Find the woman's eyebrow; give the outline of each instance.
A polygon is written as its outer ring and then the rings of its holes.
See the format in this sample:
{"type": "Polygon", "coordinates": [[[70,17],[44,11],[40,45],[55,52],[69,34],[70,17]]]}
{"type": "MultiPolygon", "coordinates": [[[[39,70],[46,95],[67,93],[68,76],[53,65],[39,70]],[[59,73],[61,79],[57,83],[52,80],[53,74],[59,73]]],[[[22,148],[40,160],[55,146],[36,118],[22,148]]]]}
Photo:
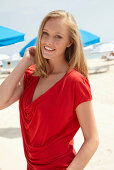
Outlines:
{"type": "Polygon", "coordinates": [[[54,32],[57,34],[63,35],[64,37],[64,34],[59,32],[54,32]]]}
{"type": "MultiPolygon", "coordinates": [[[[55,32],[53,33],[58,34],[64,36],[64,34],[59,32],[55,32]]],[[[50,32],[46,29],[43,29],[43,31],[45,31],[50,32]]]]}
{"type": "Polygon", "coordinates": [[[47,31],[49,30],[43,29],[43,31],[47,31]]]}

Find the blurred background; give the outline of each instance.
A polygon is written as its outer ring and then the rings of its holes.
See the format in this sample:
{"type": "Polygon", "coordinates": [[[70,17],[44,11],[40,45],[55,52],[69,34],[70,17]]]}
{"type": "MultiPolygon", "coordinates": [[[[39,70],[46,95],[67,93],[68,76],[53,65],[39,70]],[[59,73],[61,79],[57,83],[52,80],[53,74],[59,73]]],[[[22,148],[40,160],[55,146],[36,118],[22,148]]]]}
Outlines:
{"type": "Polygon", "coordinates": [[[68,11],[72,13],[76,20],[79,28],[86,30],[99,36],[100,36],[102,42],[112,41],[114,38],[114,30],[113,32],[114,24],[113,20],[114,12],[114,1],[112,0],[71,0],[73,1],[65,0],[18,0],[20,1],[14,0],[0,0],[0,25],[8,27],[19,31],[25,33],[25,40],[23,43],[17,44],[0,49],[0,53],[4,53],[8,55],[11,55],[19,51],[22,47],[36,36],[37,36],[39,26],[43,18],[46,14],[52,10],[61,9],[67,10],[68,11]]]}
{"type": "MultiPolygon", "coordinates": [[[[25,41],[15,44],[9,46],[1,47],[0,50],[0,54],[4,54],[10,56],[14,54],[19,52],[27,43],[37,36],[39,26],[44,16],[49,12],[53,10],[62,9],[66,10],[72,13],[77,22],[79,28],[90,32],[100,37],[102,43],[110,42],[114,41],[114,0],[0,0],[0,25],[8,27],[21,32],[25,33],[25,41]]],[[[104,59],[100,59],[103,54],[97,53],[92,55],[88,49],[85,52],[88,64],[91,89],[92,89],[93,101],[94,110],[100,139],[100,145],[98,150],[95,155],[87,166],[87,170],[114,170],[114,134],[113,136],[114,128],[114,55],[112,60],[108,61],[104,59]]],[[[12,105],[4,110],[0,110],[0,170],[25,170],[26,164],[23,149],[22,139],[21,137],[19,117],[18,102],[17,102],[12,105]]],[[[82,135],[80,129],[78,133],[75,137],[75,143],[74,143],[76,151],[78,151],[83,141],[82,135]]],[[[0,74],[0,83],[4,82],[4,78],[9,74],[0,74]]],[[[14,62],[14,66],[18,62],[14,62]]],[[[9,67],[12,67],[10,64],[9,67]]]]}

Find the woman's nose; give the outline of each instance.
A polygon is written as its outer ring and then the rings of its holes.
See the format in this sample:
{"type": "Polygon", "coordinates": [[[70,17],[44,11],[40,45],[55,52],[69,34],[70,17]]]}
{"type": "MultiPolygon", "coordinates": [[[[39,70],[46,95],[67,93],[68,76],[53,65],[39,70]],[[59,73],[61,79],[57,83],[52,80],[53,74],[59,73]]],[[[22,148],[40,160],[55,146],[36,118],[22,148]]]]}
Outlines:
{"type": "Polygon", "coordinates": [[[54,42],[52,37],[48,37],[47,41],[47,45],[53,45],[54,42]]]}

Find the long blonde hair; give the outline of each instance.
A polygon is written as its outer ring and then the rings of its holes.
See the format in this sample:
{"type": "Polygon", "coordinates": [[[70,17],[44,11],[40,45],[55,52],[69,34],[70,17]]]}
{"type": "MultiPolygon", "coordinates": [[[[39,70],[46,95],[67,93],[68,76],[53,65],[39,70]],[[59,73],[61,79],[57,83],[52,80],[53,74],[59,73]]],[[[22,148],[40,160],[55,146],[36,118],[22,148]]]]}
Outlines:
{"type": "Polygon", "coordinates": [[[50,71],[50,67],[48,63],[48,59],[43,58],[41,50],[41,39],[44,26],[48,20],[52,18],[56,18],[60,17],[65,18],[65,24],[67,25],[69,32],[70,37],[72,41],[73,42],[71,46],[66,48],[65,54],[65,58],[68,63],[69,67],[69,69],[68,70],[73,68],[80,72],[89,82],[88,76],[88,72],[87,65],[84,54],[82,43],[80,38],[80,34],[75,20],[73,16],[68,12],[63,10],[56,10],[51,12],[50,12],[43,20],[41,24],[39,29],[37,41],[36,48],[36,54],[35,59],[36,65],[34,75],[42,77],[46,77],[49,75],[50,71]]]}

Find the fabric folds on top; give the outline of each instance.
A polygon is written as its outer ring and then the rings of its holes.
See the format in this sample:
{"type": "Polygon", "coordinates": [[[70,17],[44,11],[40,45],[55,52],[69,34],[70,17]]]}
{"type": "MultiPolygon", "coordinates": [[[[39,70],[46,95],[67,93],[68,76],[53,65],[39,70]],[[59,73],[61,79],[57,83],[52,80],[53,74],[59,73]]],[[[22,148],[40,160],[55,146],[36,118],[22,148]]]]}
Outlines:
{"type": "Polygon", "coordinates": [[[92,98],[90,86],[86,79],[78,72],[74,69],[64,75],[64,76],[42,95],[32,102],[32,99],[34,92],[40,78],[32,75],[35,67],[33,64],[25,73],[24,82],[24,90],[22,95],[19,101],[20,119],[21,129],[22,133],[24,150],[27,161],[27,169],[30,170],[65,170],[69,165],[72,161],[76,155],[76,152],[74,148],[74,140],[73,138],[80,126],[76,114],[76,109],[79,104],[86,101],[92,100],[92,98]]]}

